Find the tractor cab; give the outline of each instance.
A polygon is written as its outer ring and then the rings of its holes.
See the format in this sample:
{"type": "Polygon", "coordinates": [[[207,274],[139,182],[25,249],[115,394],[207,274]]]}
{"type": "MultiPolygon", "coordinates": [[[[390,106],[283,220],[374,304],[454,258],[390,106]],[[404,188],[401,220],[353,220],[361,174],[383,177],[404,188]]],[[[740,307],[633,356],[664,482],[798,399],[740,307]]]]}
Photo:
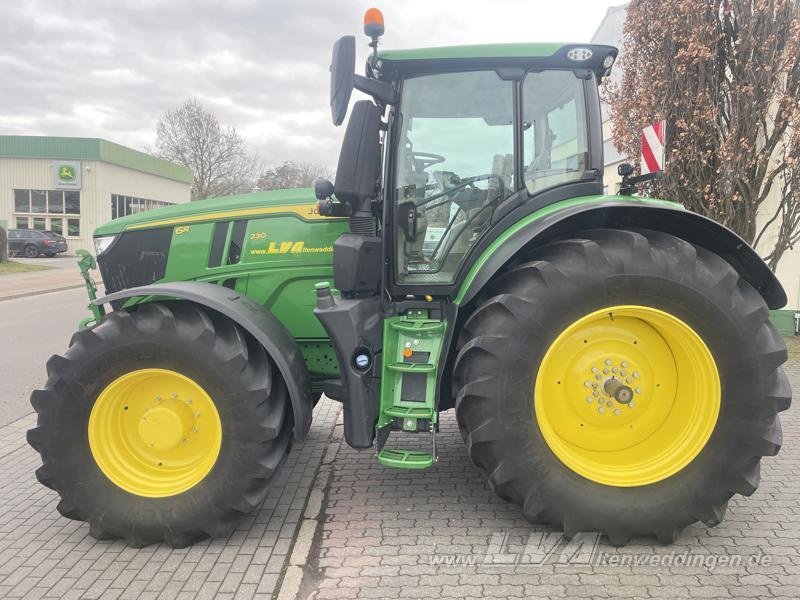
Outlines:
{"type": "Polygon", "coordinates": [[[609,46],[556,44],[507,44],[377,52],[378,36],[383,32],[382,17],[371,9],[364,24],[374,52],[367,62],[366,76],[354,75],[355,37],[345,36],[335,44],[331,69],[331,106],[334,124],[343,123],[353,87],[373,97],[355,103],[345,135],[335,184],[319,183],[320,213],[351,217],[354,232],[371,232],[378,221],[388,270],[382,285],[393,294],[450,294],[461,282],[478,247],[491,242],[494,225],[519,206],[528,211],[568,198],[602,193],[602,129],[597,86],[614,63],[618,50],[609,46]]]}
{"type": "Polygon", "coordinates": [[[335,182],[318,181],[316,188],[321,215],[350,217],[350,231],[334,243],[334,286],[338,299],[322,283],[316,314],[329,334],[343,368],[340,378],[326,387],[326,395],[345,401],[345,437],[355,447],[371,447],[377,429],[380,460],[398,466],[428,466],[436,453],[392,453],[382,448],[391,430],[435,432],[440,386],[446,370],[436,359],[448,342],[446,322],[457,319],[457,308],[451,301],[481,254],[522,215],[566,199],[602,194],[603,155],[598,83],[612,66],[618,50],[609,46],[557,44],[507,44],[377,52],[378,38],[383,32],[382,16],[373,9],[366,15],[365,26],[372,50],[364,76],[355,74],[355,37],[345,36],[333,48],[330,97],[333,123],[343,123],[354,87],[372,98],[354,102],[342,144],[335,182]]]}

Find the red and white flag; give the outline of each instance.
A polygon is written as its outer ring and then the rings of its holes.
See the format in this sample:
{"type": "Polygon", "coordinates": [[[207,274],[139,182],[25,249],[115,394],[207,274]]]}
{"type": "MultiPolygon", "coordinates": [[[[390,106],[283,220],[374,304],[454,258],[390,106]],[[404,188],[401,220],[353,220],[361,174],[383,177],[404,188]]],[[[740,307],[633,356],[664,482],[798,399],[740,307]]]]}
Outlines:
{"type": "Polygon", "coordinates": [[[641,174],[647,174],[664,170],[664,154],[666,125],[663,119],[643,129],[641,140],[641,174]]]}

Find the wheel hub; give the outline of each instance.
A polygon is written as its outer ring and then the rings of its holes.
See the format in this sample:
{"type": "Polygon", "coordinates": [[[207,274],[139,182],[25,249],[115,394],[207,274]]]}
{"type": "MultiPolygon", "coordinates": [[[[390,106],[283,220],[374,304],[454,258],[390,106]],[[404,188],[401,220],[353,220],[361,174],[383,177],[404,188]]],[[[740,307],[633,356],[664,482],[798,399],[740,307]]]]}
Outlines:
{"type": "Polygon", "coordinates": [[[191,416],[187,419],[184,411],[180,409],[184,407],[169,407],[162,406],[151,410],[146,410],[144,414],[139,421],[138,432],[142,442],[155,449],[162,450],[173,448],[179,444],[189,432],[191,427],[191,416]]]}
{"type": "Polygon", "coordinates": [[[633,390],[614,377],[611,377],[604,382],[603,387],[606,394],[613,397],[618,403],[627,405],[630,404],[633,398],[633,390]]]}
{"type": "Polygon", "coordinates": [[[547,443],[559,459],[576,472],[597,482],[620,486],[642,485],[664,479],[687,465],[704,446],[714,427],[719,409],[720,391],[719,377],[712,356],[702,340],[689,326],[672,315],[656,309],[640,306],[619,306],[590,313],[567,327],[556,339],[543,358],[536,381],[534,399],[537,423],[547,443]]]}
{"type": "Polygon", "coordinates": [[[178,494],[198,484],[208,473],[216,461],[221,445],[222,430],[219,415],[211,398],[199,384],[178,372],[161,369],[144,369],[130,372],[111,382],[97,397],[90,416],[88,432],[91,451],[102,472],[118,486],[133,494],[150,497],[162,497],[178,494]]]}

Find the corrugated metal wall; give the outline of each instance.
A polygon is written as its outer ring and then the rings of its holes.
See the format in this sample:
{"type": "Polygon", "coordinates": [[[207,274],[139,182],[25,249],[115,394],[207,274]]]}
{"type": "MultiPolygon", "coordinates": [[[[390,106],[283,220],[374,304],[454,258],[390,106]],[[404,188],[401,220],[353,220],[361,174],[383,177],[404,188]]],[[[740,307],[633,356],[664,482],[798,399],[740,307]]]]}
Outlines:
{"type": "MultiPolygon", "coordinates": [[[[79,247],[93,250],[92,233],[95,228],[111,219],[111,194],[119,194],[178,203],[189,202],[191,185],[98,161],[82,161],[81,215],[81,228],[79,237],[67,237],[69,252],[74,253],[79,247]]],[[[0,220],[7,220],[10,228],[15,227],[13,189],[54,190],[51,169],[52,161],[48,159],[20,159],[0,158],[0,220]]]]}

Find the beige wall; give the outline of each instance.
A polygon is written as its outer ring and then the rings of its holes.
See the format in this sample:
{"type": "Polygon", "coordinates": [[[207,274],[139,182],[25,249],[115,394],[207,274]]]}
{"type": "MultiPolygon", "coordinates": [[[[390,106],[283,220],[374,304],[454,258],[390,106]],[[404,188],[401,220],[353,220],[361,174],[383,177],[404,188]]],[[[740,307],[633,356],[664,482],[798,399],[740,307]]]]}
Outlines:
{"type": "MultiPolygon", "coordinates": [[[[180,182],[98,161],[81,161],[82,172],[81,177],[80,236],[74,237],[66,236],[70,254],[79,248],[85,248],[93,251],[92,233],[95,228],[111,219],[111,194],[117,194],[176,203],[188,202],[190,198],[190,184],[180,182]]],[[[13,189],[52,190],[53,185],[50,159],[22,159],[0,158],[0,220],[7,220],[10,228],[15,227],[13,189]]]]}
{"type": "MultiPolygon", "coordinates": [[[[800,309],[800,247],[785,251],[780,261],[776,273],[786,292],[788,301],[784,309],[795,310],[800,309]]],[[[757,219],[757,231],[761,230],[763,223],[773,215],[779,204],[782,182],[779,177],[773,185],[769,195],[759,211],[757,219]]],[[[777,235],[778,226],[777,222],[767,229],[756,249],[761,256],[769,254],[774,246],[774,242],[777,235]]]]}
{"type": "Polygon", "coordinates": [[[603,182],[606,189],[606,193],[610,195],[616,194],[619,190],[621,178],[617,172],[618,165],[625,161],[621,161],[605,165],[604,170],[603,182]]]}

